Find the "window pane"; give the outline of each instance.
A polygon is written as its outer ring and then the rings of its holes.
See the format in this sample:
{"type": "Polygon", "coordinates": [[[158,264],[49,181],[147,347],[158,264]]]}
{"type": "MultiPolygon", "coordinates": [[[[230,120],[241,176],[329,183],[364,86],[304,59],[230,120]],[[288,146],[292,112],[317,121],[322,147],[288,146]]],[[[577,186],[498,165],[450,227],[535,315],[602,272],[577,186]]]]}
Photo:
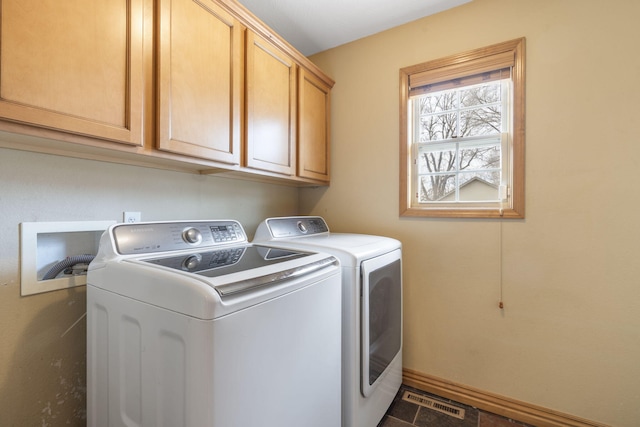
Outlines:
{"type": "Polygon", "coordinates": [[[471,145],[465,145],[460,151],[460,162],[459,169],[462,170],[495,169],[501,168],[501,147],[500,143],[493,143],[495,144],[471,145]]]}
{"type": "Polygon", "coordinates": [[[440,201],[452,193],[455,201],[455,175],[450,174],[448,175],[432,175],[422,176],[419,178],[420,184],[418,194],[418,200],[420,203],[440,201]]]}
{"type": "MultiPolygon", "coordinates": [[[[480,201],[497,201],[499,197],[499,172],[473,172],[471,173],[461,173],[459,176],[460,181],[459,196],[459,202],[480,201]]],[[[451,201],[455,201],[455,199],[451,199],[451,201]]]]}
{"type": "Polygon", "coordinates": [[[457,123],[457,113],[444,113],[446,114],[421,116],[420,121],[419,142],[423,142],[443,140],[452,138],[456,135],[457,123]]]}
{"type": "Polygon", "coordinates": [[[456,164],[456,151],[455,144],[440,144],[436,146],[428,146],[424,145],[419,149],[418,158],[418,175],[437,172],[446,172],[455,170],[456,164]]]}
{"type": "Polygon", "coordinates": [[[500,105],[494,105],[467,110],[461,112],[460,122],[461,130],[461,135],[465,137],[469,137],[487,135],[492,135],[501,133],[502,114],[502,109],[500,105]]]}
{"type": "Polygon", "coordinates": [[[419,111],[420,115],[423,115],[437,113],[441,113],[447,111],[458,109],[458,100],[454,90],[449,90],[451,91],[439,92],[418,98],[419,111]]]}
{"type": "Polygon", "coordinates": [[[466,89],[460,90],[460,108],[463,108],[482,105],[497,103],[501,102],[501,95],[500,82],[495,83],[475,86],[466,89]]]}

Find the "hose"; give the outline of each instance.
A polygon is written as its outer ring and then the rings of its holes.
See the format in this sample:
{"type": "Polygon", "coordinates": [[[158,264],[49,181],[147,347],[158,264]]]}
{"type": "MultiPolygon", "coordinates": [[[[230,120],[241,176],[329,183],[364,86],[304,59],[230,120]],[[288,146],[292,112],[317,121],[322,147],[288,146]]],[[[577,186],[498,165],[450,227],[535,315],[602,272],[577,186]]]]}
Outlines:
{"type": "Polygon", "coordinates": [[[95,255],[79,255],[75,256],[69,257],[64,260],[59,262],[49,269],[45,275],[44,275],[42,280],[49,280],[55,278],[60,272],[77,264],[89,264],[95,257],[95,255]]]}

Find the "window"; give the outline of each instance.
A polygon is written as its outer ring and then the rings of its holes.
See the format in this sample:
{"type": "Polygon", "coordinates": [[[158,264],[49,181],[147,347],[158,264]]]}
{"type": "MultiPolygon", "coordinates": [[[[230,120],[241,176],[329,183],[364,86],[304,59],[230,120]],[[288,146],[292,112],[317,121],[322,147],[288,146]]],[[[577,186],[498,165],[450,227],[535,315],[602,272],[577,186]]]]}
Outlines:
{"type": "Polygon", "coordinates": [[[496,218],[524,218],[524,38],[400,69],[401,100],[400,111],[401,146],[400,151],[400,216],[496,218]]]}

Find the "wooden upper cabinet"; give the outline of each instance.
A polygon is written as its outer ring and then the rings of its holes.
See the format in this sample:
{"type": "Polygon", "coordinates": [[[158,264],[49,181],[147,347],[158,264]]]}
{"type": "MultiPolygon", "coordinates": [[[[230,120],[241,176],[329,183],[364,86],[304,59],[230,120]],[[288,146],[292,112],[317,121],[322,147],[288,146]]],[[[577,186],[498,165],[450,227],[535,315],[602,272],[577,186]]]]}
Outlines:
{"type": "Polygon", "coordinates": [[[211,0],[160,0],[158,66],[158,149],[235,165],[240,163],[241,113],[243,64],[243,29],[237,19],[211,0]]]}
{"type": "Polygon", "coordinates": [[[298,111],[298,176],[321,181],[328,182],[330,178],[329,172],[330,156],[329,148],[330,124],[330,93],[331,87],[311,73],[301,67],[299,78],[298,111]]]}
{"type": "Polygon", "coordinates": [[[41,127],[140,146],[143,142],[144,70],[144,0],[99,1],[73,0],[2,0],[0,14],[0,118],[41,127]]]}
{"type": "Polygon", "coordinates": [[[303,56],[234,0],[0,0],[0,131],[27,135],[28,139],[2,140],[0,146],[56,152],[81,157],[97,156],[124,162],[187,166],[192,170],[231,171],[277,178],[305,185],[326,185],[329,181],[329,124],[330,92],[333,82],[303,56]]]}
{"type": "Polygon", "coordinates": [[[296,107],[296,65],[292,58],[252,31],[248,31],[246,45],[246,128],[245,151],[245,166],[286,175],[295,175],[296,125],[295,117],[296,107]]]}

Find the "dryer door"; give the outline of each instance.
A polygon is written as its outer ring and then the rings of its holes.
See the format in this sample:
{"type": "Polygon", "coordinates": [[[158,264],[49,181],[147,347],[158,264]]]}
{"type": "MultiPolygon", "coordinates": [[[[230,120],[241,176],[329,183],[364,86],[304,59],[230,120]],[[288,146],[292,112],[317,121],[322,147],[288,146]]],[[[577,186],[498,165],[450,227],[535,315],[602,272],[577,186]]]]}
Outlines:
{"type": "Polygon", "coordinates": [[[365,397],[369,396],[380,380],[384,375],[387,368],[401,349],[402,343],[402,283],[401,250],[396,250],[387,254],[364,261],[361,268],[362,279],[361,310],[362,315],[361,328],[361,350],[361,391],[365,397]]]}

